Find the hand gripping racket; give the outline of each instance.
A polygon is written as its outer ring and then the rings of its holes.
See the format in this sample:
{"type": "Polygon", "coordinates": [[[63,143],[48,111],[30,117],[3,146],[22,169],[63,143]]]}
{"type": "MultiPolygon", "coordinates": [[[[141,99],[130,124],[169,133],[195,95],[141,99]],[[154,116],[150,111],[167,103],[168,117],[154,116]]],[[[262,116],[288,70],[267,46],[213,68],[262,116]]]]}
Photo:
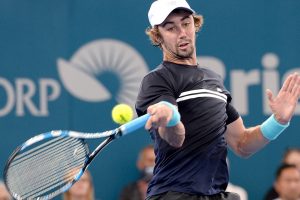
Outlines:
{"type": "Polygon", "coordinates": [[[25,199],[30,199],[45,200],[50,199],[66,191],[77,181],[78,181],[91,162],[102,149],[115,139],[132,132],[144,126],[149,117],[149,113],[127,123],[113,130],[97,133],[85,133],[63,130],[53,131],[38,135],[28,140],[17,148],[10,157],[6,164],[4,171],[4,181],[8,189],[14,198],[18,200],[25,199]],[[103,138],[107,138],[100,143],[92,153],[89,153],[89,149],[85,139],[90,139],[103,138]]]}

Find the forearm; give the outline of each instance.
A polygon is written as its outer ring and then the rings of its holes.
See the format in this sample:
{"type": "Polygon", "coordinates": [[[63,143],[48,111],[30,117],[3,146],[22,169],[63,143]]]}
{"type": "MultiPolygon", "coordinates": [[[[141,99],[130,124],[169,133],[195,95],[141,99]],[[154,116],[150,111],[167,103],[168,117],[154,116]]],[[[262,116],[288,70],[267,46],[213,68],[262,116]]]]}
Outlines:
{"type": "Polygon", "coordinates": [[[176,126],[168,127],[159,127],[158,131],[161,138],[165,140],[166,142],[172,146],[177,147],[177,148],[182,146],[183,143],[185,138],[185,129],[183,124],[181,123],[183,122],[179,122],[176,126]]]}
{"type": "Polygon", "coordinates": [[[283,125],[278,123],[276,119],[271,115],[267,120],[260,125],[253,127],[249,128],[245,128],[243,121],[241,117],[235,121],[227,125],[227,130],[225,136],[228,144],[235,153],[242,157],[248,157],[261,149],[272,140],[276,139],[284,130],[289,124],[283,125]]]}
{"type": "Polygon", "coordinates": [[[238,152],[236,153],[242,157],[248,157],[255,153],[261,149],[267,144],[269,143],[269,140],[265,138],[262,134],[261,129],[260,131],[260,126],[256,126],[251,128],[245,129],[244,133],[243,133],[241,138],[239,142],[238,143],[236,151],[238,152]]]}

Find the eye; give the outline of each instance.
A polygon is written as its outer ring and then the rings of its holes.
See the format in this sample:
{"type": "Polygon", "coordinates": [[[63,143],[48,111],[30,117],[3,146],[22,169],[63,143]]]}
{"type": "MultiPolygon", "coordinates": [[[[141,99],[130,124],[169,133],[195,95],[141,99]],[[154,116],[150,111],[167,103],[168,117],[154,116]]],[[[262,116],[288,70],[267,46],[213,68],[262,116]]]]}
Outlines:
{"type": "Polygon", "coordinates": [[[169,26],[171,27],[167,27],[167,31],[173,32],[175,29],[175,27],[173,26],[169,26]]]}
{"type": "Polygon", "coordinates": [[[190,22],[184,22],[183,25],[183,27],[188,27],[190,24],[190,22]]]}

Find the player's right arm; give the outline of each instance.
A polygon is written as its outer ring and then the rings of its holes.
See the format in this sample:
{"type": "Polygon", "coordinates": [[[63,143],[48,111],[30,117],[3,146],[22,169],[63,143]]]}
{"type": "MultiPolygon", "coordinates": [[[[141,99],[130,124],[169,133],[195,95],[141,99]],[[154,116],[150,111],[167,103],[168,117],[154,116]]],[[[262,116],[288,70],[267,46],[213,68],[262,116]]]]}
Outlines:
{"type": "MultiPolygon", "coordinates": [[[[185,129],[183,123],[180,121],[174,126],[169,127],[167,126],[171,119],[172,119],[174,110],[167,105],[162,103],[158,103],[148,107],[147,111],[150,116],[150,117],[145,126],[145,128],[149,130],[149,129],[153,128],[158,129],[159,134],[161,138],[165,140],[168,144],[174,147],[181,147],[184,141],[185,137],[185,129]]],[[[177,109],[176,112],[178,112],[177,109]]]]}

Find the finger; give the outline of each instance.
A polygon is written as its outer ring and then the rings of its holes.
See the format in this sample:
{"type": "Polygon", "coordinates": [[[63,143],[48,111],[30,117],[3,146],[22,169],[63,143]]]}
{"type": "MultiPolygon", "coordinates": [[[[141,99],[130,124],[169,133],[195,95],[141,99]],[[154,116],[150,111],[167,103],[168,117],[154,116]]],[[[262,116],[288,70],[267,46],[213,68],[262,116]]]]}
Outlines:
{"type": "Polygon", "coordinates": [[[155,116],[151,116],[146,123],[145,128],[146,129],[148,130],[152,128],[157,128],[157,118],[155,116]]]}
{"type": "Polygon", "coordinates": [[[151,115],[153,115],[155,112],[155,107],[152,105],[147,108],[147,113],[151,115]]]}
{"type": "Polygon", "coordinates": [[[145,129],[148,130],[150,130],[151,126],[152,128],[152,123],[151,116],[147,121],[145,125],[145,129]]]}
{"type": "Polygon", "coordinates": [[[294,84],[291,93],[292,91],[292,94],[298,97],[299,97],[299,93],[300,83],[300,76],[297,75],[296,78],[295,84],[294,84]]]}
{"type": "Polygon", "coordinates": [[[292,75],[292,78],[289,84],[289,88],[288,86],[287,91],[292,93],[294,87],[296,86],[297,82],[298,75],[295,73],[292,75]]]}
{"type": "Polygon", "coordinates": [[[298,87],[295,92],[295,94],[298,99],[299,102],[300,94],[300,85],[298,85],[298,87]]]}
{"type": "Polygon", "coordinates": [[[285,81],[284,82],[283,87],[282,85],[281,91],[287,91],[291,81],[293,77],[292,75],[289,75],[285,81]]]}
{"type": "Polygon", "coordinates": [[[297,94],[297,96],[299,102],[300,94],[300,88],[299,86],[296,96],[297,94]]]}
{"type": "Polygon", "coordinates": [[[273,103],[274,100],[272,91],[269,89],[267,89],[266,92],[268,99],[270,103],[273,103]]]}

